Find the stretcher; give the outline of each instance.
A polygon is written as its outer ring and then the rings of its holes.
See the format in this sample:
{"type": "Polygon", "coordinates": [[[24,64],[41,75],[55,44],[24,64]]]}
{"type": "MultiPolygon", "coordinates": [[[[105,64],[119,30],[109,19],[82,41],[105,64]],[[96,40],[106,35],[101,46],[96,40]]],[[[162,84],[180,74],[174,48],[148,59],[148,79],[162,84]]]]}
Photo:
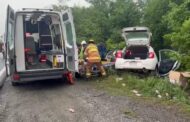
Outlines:
{"type": "MultiPolygon", "coordinates": [[[[78,75],[81,77],[86,77],[86,67],[87,63],[82,60],[79,60],[79,71],[78,75]]],[[[115,62],[106,61],[102,61],[102,64],[105,69],[105,70],[110,68],[114,66],[115,62]]],[[[92,76],[100,76],[101,74],[97,67],[96,66],[95,64],[92,68],[91,73],[92,76]]]]}

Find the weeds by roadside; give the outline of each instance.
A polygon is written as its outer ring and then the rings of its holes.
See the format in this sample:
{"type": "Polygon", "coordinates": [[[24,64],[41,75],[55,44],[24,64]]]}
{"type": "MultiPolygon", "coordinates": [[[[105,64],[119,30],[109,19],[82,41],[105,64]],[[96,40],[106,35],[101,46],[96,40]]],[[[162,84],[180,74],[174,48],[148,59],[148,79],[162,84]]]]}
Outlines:
{"type": "Polygon", "coordinates": [[[119,76],[115,74],[108,77],[101,82],[98,83],[98,88],[104,89],[114,95],[124,95],[141,97],[146,98],[158,98],[156,99],[163,102],[160,103],[171,104],[169,103],[179,104],[185,107],[185,111],[188,111],[190,114],[190,100],[188,95],[184,90],[177,86],[170,84],[167,78],[161,78],[150,76],[152,77],[141,77],[133,75],[134,74],[122,74],[119,76]]]}

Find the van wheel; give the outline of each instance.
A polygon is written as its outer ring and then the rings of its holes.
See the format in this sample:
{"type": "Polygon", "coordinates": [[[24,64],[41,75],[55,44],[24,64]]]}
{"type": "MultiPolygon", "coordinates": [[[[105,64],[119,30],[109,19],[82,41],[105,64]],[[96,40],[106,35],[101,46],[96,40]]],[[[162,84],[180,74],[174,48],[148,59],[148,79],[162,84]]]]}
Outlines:
{"type": "Polygon", "coordinates": [[[17,82],[11,82],[12,86],[16,86],[21,85],[17,82]]]}
{"type": "Polygon", "coordinates": [[[80,73],[76,72],[75,74],[75,78],[81,78],[82,76],[81,77],[80,73]]]}

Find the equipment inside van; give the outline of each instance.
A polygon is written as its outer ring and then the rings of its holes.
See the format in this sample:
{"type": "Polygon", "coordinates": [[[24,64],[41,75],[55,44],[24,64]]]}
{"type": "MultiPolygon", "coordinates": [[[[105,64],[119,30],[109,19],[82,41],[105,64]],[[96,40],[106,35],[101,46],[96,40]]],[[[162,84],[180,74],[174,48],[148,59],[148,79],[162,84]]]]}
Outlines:
{"type": "Polygon", "coordinates": [[[71,82],[73,82],[72,77],[72,72],[78,72],[78,57],[76,43],[76,38],[75,31],[71,9],[68,9],[62,12],[54,11],[50,9],[24,9],[21,11],[14,12],[12,8],[8,5],[7,14],[6,37],[5,39],[6,43],[6,62],[7,74],[11,75],[13,86],[21,82],[37,80],[54,79],[60,78],[65,76],[71,82]]]}

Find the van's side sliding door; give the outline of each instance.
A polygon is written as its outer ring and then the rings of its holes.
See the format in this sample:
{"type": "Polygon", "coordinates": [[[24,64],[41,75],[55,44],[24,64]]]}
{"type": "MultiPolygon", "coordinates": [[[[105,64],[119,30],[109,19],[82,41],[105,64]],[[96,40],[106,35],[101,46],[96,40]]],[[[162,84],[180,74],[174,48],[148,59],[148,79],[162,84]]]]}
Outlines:
{"type": "Polygon", "coordinates": [[[6,25],[5,30],[5,35],[6,51],[6,56],[5,60],[7,73],[7,75],[13,74],[12,73],[15,67],[14,64],[14,33],[15,15],[14,11],[8,4],[7,11],[6,25]]]}
{"type": "Polygon", "coordinates": [[[71,71],[76,72],[78,72],[78,55],[76,41],[76,37],[75,28],[74,26],[72,13],[71,9],[68,9],[62,12],[62,24],[63,22],[62,26],[64,33],[63,31],[64,35],[64,40],[66,55],[67,68],[71,71]]]}

